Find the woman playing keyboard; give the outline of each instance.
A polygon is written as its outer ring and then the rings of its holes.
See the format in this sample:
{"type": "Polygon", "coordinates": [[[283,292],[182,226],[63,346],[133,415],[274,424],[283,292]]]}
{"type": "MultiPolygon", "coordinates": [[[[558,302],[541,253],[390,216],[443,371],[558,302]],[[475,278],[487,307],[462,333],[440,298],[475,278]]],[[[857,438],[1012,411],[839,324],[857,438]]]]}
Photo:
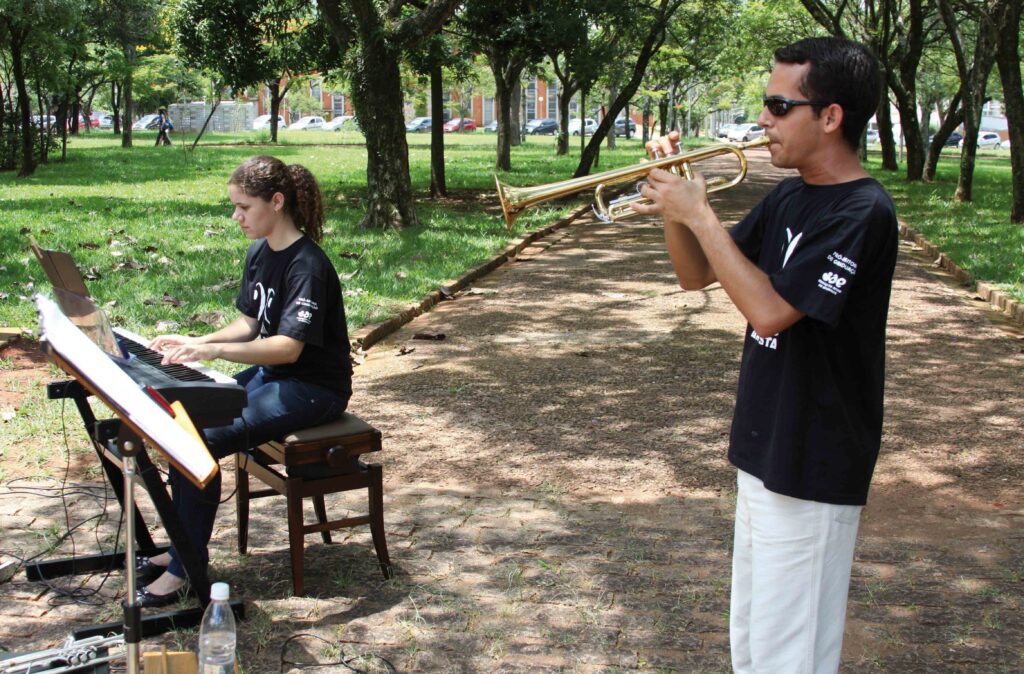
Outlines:
{"type": "MultiPolygon", "coordinates": [[[[313,174],[300,165],[287,165],[272,156],[256,156],[236,167],[227,186],[234,208],[233,217],[251,242],[242,272],[241,287],[235,304],[241,314],[225,328],[201,337],[166,335],[155,338],[149,348],[164,353],[164,364],[219,359],[252,365],[235,377],[247,391],[248,405],[232,425],[208,429],[204,433],[211,454],[217,459],[337,418],[346,408],[351,392],[351,368],[346,320],[338,275],[319,245],[324,220],[321,193],[313,174]]],[[[220,473],[202,490],[171,468],[172,496],[177,512],[202,563],[208,564],[208,549],[220,496],[220,473]]],[[[186,586],[186,571],[173,547],[169,552],[139,562],[140,583],[150,583],[136,592],[137,603],[151,608],[176,602],[186,586]]]]}

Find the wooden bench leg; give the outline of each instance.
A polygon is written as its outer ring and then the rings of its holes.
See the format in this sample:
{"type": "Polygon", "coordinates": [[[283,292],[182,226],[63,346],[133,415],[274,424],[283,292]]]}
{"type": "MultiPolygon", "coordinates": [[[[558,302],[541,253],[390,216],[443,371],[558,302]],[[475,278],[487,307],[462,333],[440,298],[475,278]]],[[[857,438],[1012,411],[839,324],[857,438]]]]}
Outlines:
{"type": "MultiPolygon", "coordinates": [[[[314,510],[319,524],[325,524],[327,519],[324,495],[317,495],[312,497],[313,500],[314,510]]],[[[321,532],[323,542],[326,544],[332,543],[331,535],[329,530],[325,530],[321,532]]]]}
{"type": "Polygon", "coordinates": [[[370,524],[373,542],[380,567],[385,578],[390,579],[393,575],[386,542],[383,517],[383,502],[382,469],[379,464],[368,464],[367,469],[370,474],[370,483],[368,489],[370,524]]]}
{"type": "Polygon", "coordinates": [[[297,596],[302,596],[304,589],[304,547],[302,498],[294,494],[289,490],[286,494],[288,518],[289,542],[291,561],[293,585],[293,593],[297,596]]]}
{"type": "Polygon", "coordinates": [[[238,540],[238,550],[240,554],[246,554],[249,517],[249,507],[250,503],[249,492],[249,479],[248,472],[242,467],[245,460],[241,455],[236,455],[235,467],[236,471],[236,509],[238,540]]]}

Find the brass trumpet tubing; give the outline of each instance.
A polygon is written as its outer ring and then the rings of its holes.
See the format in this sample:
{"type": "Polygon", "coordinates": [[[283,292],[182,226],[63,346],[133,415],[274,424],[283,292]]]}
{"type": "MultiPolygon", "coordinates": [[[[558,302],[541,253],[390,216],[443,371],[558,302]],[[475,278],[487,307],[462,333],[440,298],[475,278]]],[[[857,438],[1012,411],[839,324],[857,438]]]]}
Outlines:
{"type": "MultiPolygon", "coordinates": [[[[746,175],[747,163],[744,154],[745,150],[766,145],[770,142],[766,137],[744,144],[720,144],[599,173],[531,187],[512,187],[502,183],[496,175],[495,180],[505,219],[509,230],[521,212],[535,205],[587,189],[595,189],[598,202],[595,206],[595,212],[611,217],[611,212],[601,196],[605,187],[640,179],[656,168],[664,168],[679,173],[681,169],[685,178],[692,179],[693,173],[692,164],[726,154],[734,154],[740,162],[740,172],[731,180],[708,190],[711,192],[729,188],[741,182],[746,175]]],[[[624,209],[618,218],[626,217],[624,209]]],[[[623,209],[615,209],[616,214],[623,209]]]]}

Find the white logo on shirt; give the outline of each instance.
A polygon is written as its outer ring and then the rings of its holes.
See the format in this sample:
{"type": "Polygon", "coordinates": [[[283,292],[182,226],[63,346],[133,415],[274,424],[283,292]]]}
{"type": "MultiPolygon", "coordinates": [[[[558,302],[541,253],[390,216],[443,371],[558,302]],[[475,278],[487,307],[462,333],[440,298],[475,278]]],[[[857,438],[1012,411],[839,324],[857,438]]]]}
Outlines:
{"type": "Polygon", "coordinates": [[[296,316],[298,321],[308,324],[311,322],[312,312],[305,310],[300,310],[296,316]]]}
{"type": "Polygon", "coordinates": [[[750,337],[760,345],[771,350],[777,350],[778,343],[777,334],[770,337],[761,337],[756,331],[752,329],[750,335],[750,337]]]}
{"type": "Polygon", "coordinates": [[[257,318],[261,328],[260,332],[261,336],[269,335],[269,327],[270,323],[269,312],[275,293],[274,288],[265,289],[262,282],[257,282],[254,289],[253,296],[253,300],[258,301],[259,303],[257,318]]]}
{"type": "Polygon", "coordinates": [[[846,285],[847,279],[840,276],[833,272],[824,272],[818,282],[818,287],[823,290],[833,295],[838,295],[842,292],[842,288],[846,285]]]}
{"type": "Polygon", "coordinates": [[[795,250],[796,247],[802,236],[802,232],[799,233],[794,237],[790,229],[787,226],[786,231],[788,243],[784,251],[784,258],[781,266],[784,267],[795,250]]]}

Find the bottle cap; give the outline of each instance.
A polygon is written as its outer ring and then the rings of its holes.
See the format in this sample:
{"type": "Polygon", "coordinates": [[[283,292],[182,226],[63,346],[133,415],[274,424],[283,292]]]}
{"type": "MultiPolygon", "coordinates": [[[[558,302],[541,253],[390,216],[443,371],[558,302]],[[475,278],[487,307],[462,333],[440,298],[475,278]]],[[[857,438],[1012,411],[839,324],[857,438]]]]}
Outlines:
{"type": "Polygon", "coordinates": [[[222,582],[221,582],[211,584],[211,589],[210,598],[214,601],[227,601],[230,595],[229,584],[222,582]]]}

